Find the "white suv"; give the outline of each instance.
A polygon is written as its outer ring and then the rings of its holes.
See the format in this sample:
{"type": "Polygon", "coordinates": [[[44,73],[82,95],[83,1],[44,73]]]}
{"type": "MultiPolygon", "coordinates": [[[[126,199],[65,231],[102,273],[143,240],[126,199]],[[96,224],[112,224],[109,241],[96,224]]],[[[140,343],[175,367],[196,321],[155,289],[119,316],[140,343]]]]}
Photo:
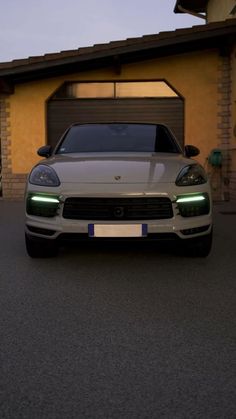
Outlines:
{"type": "Polygon", "coordinates": [[[101,124],[74,124],[65,133],[53,151],[50,146],[41,147],[37,153],[45,158],[33,168],[28,178],[25,201],[26,205],[26,220],[25,235],[27,252],[32,257],[47,257],[55,255],[61,242],[68,240],[86,240],[92,242],[99,240],[135,240],[139,241],[154,240],[168,240],[176,242],[176,246],[182,244],[185,250],[196,256],[207,256],[211,250],[212,238],[212,207],[210,186],[204,168],[191,158],[200,152],[195,146],[186,146],[183,151],[168,128],[160,124],[114,123],[101,124]]]}

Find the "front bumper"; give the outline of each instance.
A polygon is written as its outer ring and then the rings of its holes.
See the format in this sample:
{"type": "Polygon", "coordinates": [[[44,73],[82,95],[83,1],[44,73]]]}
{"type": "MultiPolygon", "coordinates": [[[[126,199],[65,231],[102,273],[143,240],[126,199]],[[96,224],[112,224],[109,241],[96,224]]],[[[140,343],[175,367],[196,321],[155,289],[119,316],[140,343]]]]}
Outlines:
{"type": "MultiPolygon", "coordinates": [[[[177,189],[175,193],[171,193],[159,194],[160,197],[164,195],[170,199],[172,203],[173,215],[171,218],[154,220],[146,220],[142,219],[130,220],[104,220],[104,221],[93,219],[89,220],[67,219],[63,217],[63,208],[65,199],[72,195],[60,195],[60,201],[57,205],[55,216],[41,216],[31,215],[26,211],[26,233],[35,239],[62,240],[87,240],[94,241],[98,238],[89,236],[89,225],[96,224],[108,225],[113,224],[120,225],[145,224],[148,234],[144,237],[136,237],[124,238],[127,240],[166,240],[180,239],[185,240],[192,239],[209,234],[212,228],[212,207],[209,188],[205,185],[201,188],[185,188],[177,189]],[[198,194],[204,194],[209,197],[209,210],[207,214],[190,216],[186,217],[181,215],[179,206],[176,201],[178,196],[194,196],[198,194]]],[[[30,194],[42,194],[42,190],[29,191],[30,194]]],[[[149,196],[158,196],[158,194],[149,194],[149,196]]],[[[121,241],[121,238],[116,239],[121,241]]],[[[124,193],[122,196],[126,196],[124,193]]],[[[101,239],[106,240],[106,238],[101,239]]]]}

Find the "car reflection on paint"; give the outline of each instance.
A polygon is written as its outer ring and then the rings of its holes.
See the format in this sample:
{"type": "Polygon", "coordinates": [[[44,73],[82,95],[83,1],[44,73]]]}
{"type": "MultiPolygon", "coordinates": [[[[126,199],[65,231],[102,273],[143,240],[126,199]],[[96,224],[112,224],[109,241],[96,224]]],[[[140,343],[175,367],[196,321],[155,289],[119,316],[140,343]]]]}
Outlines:
{"type": "Polygon", "coordinates": [[[193,146],[187,146],[182,150],[172,133],[166,126],[158,124],[116,123],[104,123],[100,124],[75,124],[68,128],[54,149],[49,146],[42,146],[37,153],[44,158],[32,170],[28,178],[25,202],[26,213],[25,236],[27,253],[32,257],[47,257],[56,255],[61,243],[70,240],[85,240],[89,242],[100,240],[126,240],[143,242],[153,240],[167,240],[182,246],[189,254],[205,257],[210,253],[212,242],[212,207],[210,186],[204,168],[191,158],[198,154],[199,150],[193,146]]]}

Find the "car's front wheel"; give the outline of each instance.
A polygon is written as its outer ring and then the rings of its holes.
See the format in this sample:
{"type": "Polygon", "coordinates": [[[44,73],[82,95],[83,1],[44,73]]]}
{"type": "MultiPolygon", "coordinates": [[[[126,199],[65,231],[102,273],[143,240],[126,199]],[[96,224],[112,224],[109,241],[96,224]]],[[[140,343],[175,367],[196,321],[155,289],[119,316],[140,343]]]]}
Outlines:
{"type": "Polygon", "coordinates": [[[56,256],[58,252],[58,247],[57,243],[53,240],[41,239],[33,238],[27,234],[25,234],[25,243],[27,252],[30,257],[35,258],[47,258],[56,256]]]}
{"type": "Polygon", "coordinates": [[[188,256],[199,257],[206,257],[210,254],[212,246],[213,231],[211,230],[212,231],[208,234],[200,237],[191,242],[190,243],[188,239],[183,247],[185,251],[188,256]]]}

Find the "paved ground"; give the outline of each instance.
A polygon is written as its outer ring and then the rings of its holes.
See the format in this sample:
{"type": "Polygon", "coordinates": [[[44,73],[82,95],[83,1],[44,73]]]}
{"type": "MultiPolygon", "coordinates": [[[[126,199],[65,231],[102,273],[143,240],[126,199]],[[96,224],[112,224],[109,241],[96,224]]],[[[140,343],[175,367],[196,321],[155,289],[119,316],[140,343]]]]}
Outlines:
{"type": "Polygon", "coordinates": [[[23,209],[20,203],[6,203],[0,202],[0,419],[65,419],[82,418],[97,419],[208,418],[236,418],[236,240],[236,214],[220,214],[221,210],[231,212],[233,207],[217,206],[215,218],[215,239],[212,253],[209,258],[201,260],[176,256],[167,251],[159,251],[153,246],[132,249],[127,247],[100,247],[63,250],[58,258],[51,260],[31,260],[25,253],[23,238],[23,209]]]}

